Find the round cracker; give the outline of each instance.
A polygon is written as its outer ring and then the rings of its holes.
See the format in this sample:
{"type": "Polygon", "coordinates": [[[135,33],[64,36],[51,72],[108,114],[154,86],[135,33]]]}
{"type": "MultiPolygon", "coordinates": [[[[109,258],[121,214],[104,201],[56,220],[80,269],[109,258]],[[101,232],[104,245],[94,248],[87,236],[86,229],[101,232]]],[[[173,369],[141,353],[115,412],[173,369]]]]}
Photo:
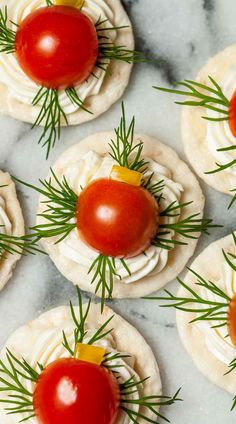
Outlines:
{"type": "MultiPolygon", "coordinates": [[[[15,185],[8,173],[5,173],[0,170],[0,196],[5,200],[6,208],[6,212],[9,219],[12,225],[12,236],[20,236],[24,235],[24,221],[20,204],[19,203],[16,192],[15,185]]],[[[4,287],[8,280],[11,278],[13,270],[16,266],[16,262],[20,259],[21,255],[16,253],[14,254],[4,254],[5,259],[0,261],[0,290],[4,287]]]]}
{"type": "MultiPolygon", "coordinates": [[[[196,318],[196,314],[182,311],[177,311],[177,324],[179,333],[184,346],[191,357],[194,363],[197,367],[209,380],[235,396],[236,390],[236,382],[234,373],[223,375],[230,370],[229,369],[226,364],[223,363],[218,359],[214,355],[208,348],[206,344],[205,334],[204,334],[196,323],[188,323],[196,318]]],[[[215,282],[219,281],[221,277],[222,267],[224,260],[222,249],[235,255],[236,251],[232,238],[232,234],[209,245],[195,260],[190,268],[207,280],[215,282]]],[[[190,272],[188,272],[184,280],[188,286],[198,292],[199,292],[199,288],[196,284],[196,277],[190,272]]],[[[181,287],[177,295],[183,297],[187,294],[185,289],[181,287]]]]}
{"type": "MultiPolygon", "coordinates": [[[[105,307],[101,315],[101,308],[99,304],[92,304],[86,322],[89,328],[97,328],[103,324],[108,319],[112,316],[114,316],[108,328],[112,328],[111,334],[113,336],[117,351],[127,353],[135,358],[134,368],[141,380],[150,376],[150,378],[144,382],[143,389],[143,396],[154,395],[161,395],[162,391],[161,379],[158,366],[152,350],[140,333],[134,327],[108,307],[105,307]]],[[[4,361],[6,347],[12,351],[16,357],[20,359],[23,357],[30,363],[31,355],[34,356],[34,347],[36,342],[41,334],[50,327],[55,328],[61,326],[65,320],[71,319],[70,308],[62,306],[49,311],[40,316],[33,321],[15,331],[7,341],[5,347],[1,353],[1,357],[4,361]]],[[[7,416],[4,410],[0,410],[1,424],[18,424],[18,416],[7,416]]],[[[150,411],[145,410],[145,416],[152,420],[156,419],[156,415],[150,411]]],[[[29,421],[32,424],[37,424],[38,420],[34,419],[29,421]]],[[[139,424],[143,424],[147,421],[141,419],[139,424]]]]}
{"type": "MultiPolygon", "coordinates": [[[[195,171],[206,183],[218,191],[228,194],[233,195],[232,191],[236,186],[236,176],[223,171],[213,174],[206,174],[206,172],[216,169],[216,160],[209,150],[206,141],[207,125],[207,121],[202,119],[204,109],[201,107],[184,106],[183,109],[181,122],[182,132],[182,137],[184,145],[184,149],[188,159],[195,171]]],[[[207,64],[201,69],[197,76],[196,81],[209,86],[210,81],[208,77],[209,75],[218,82],[221,82],[224,78],[230,66],[236,66],[236,44],[227,48],[209,60],[207,64]]]]}
{"type": "MultiPolygon", "coordinates": [[[[197,179],[187,166],[172,149],[161,143],[157,139],[144,135],[135,135],[135,141],[138,142],[142,141],[144,145],[143,156],[152,158],[162,165],[166,167],[171,171],[173,180],[183,186],[184,190],[181,199],[181,203],[192,201],[194,202],[182,210],[180,220],[190,215],[199,213],[202,218],[204,206],[204,197],[197,179]]],[[[193,254],[198,240],[192,239],[188,239],[188,246],[176,246],[169,254],[168,264],[159,274],[147,276],[134,283],[126,284],[118,281],[114,284],[113,295],[114,298],[136,298],[148,295],[159,289],[179,275],[193,254]]],[[[72,165],[85,155],[87,152],[92,150],[101,155],[105,155],[109,150],[108,144],[115,133],[106,132],[92,135],[65,151],[54,165],[53,170],[60,179],[63,175],[68,165],[72,165]]],[[[42,245],[53,261],[56,266],[64,276],[82,289],[94,293],[97,284],[91,284],[91,275],[88,275],[88,269],[62,256],[55,242],[56,238],[42,239],[42,245]]],[[[42,203],[43,199],[41,196],[39,205],[38,214],[42,213],[46,205],[42,203]]],[[[37,224],[45,223],[44,218],[37,216],[37,224]]],[[[179,240],[178,235],[175,239],[179,240]]]]}
{"type": "MultiPolygon", "coordinates": [[[[68,121],[68,125],[77,125],[91,120],[96,118],[110,108],[123,94],[128,84],[133,65],[117,60],[112,60],[109,66],[99,94],[90,96],[85,101],[84,106],[93,113],[91,114],[81,109],[67,116],[68,121]]],[[[26,104],[14,98],[11,94],[8,87],[4,84],[0,83],[0,113],[4,114],[25,122],[34,123],[40,111],[40,108],[36,106],[26,104]]],[[[120,0],[106,0],[107,4],[114,12],[114,21],[113,25],[116,27],[125,26],[129,27],[119,30],[115,44],[121,46],[125,46],[127,49],[134,50],[134,38],[132,25],[126,12],[124,9],[120,0]]],[[[0,0],[0,8],[6,4],[6,0],[0,0]]],[[[62,125],[66,125],[65,122],[62,121],[62,125]]]]}

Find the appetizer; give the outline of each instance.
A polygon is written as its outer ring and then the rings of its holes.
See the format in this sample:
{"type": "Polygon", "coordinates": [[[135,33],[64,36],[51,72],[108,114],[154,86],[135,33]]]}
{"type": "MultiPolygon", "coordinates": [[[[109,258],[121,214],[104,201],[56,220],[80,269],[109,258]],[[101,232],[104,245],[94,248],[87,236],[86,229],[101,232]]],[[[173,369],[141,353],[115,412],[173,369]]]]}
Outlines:
{"type": "Polygon", "coordinates": [[[105,298],[139,297],[152,293],[176,277],[182,270],[194,252],[200,233],[208,233],[209,229],[215,226],[210,219],[203,218],[204,198],[198,182],[185,163],[181,161],[174,151],[157,140],[146,135],[135,135],[135,119],[128,126],[123,105],[121,122],[115,132],[94,134],[67,150],[58,160],[54,166],[48,179],[40,181],[39,187],[20,181],[41,194],[36,225],[31,230],[35,237],[41,240],[43,247],[58,268],[66,278],[83,289],[97,294],[101,297],[103,306],[105,298]]]}
{"type": "Polygon", "coordinates": [[[171,405],[178,400],[179,391],[172,397],[162,395],[161,381],[158,366],[151,349],[135,328],[107,307],[100,313],[99,306],[90,302],[83,306],[80,291],[78,290],[78,307],[61,307],[48,311],[32,322],[20,328],[10,337],[1,353],[0,366],[0,389],[1,393],[0,414],[2,424],[15,424],[24,421],[34,424],[111,424],[154,423],[167,419],[159,412],[160,406],[171,405]]]}
{"type": "Polygon", "coordinates": [[[75,125],[95,118],[109,108],[123,93],[128,83],[133,63],[145,60],[141,53],[134,51],[134,40],[131,24],[120,0],[24,0],[12,2],[0,1],[0,112],[44,128],[38,143],[46,147],[47,155],[60,137],[61,125],[75,125]]]}
{"type": "Polygon", "coordinates": [[[12,276],[12,272],[18,260],[19,260],[22,249],[21,247],[22,243],[19,238],[24,235],[24,222],[20,205],[17,196],[14,183],[8,173],[5,173],[0,170],[0,291],[12,276]]]}
{"type": "Polygon", "coordinates": [[[235,145],[236,133],[236,95],[235,91],[236,65],[235,59],[236,45],[232,45],[209,60],[209,61],[199,73],[195,81],[187,80],[177,84],[177,89],[171,89],[159,87],[154,87],[159,90],[187,97],[186,100],[181,102],[175,102],[184,106],[182,116],[182,137],[187,157],[197,174],[202,178],[211,186],[217,190],[233,196],[230,206],[236,201],[236,149],[235,145]]]}
{"type": "Polygon", "coordinates": [[[177,309],[177,323],[180,336],[185,347],[200,371],[211,381],[235,396],[232,408],[236,407],[236,382],[235,378],[236,362],[236,234],[228,236],[213,243],[204,250],[193,263],[184,281],[179,280],[180,286],[177,296],[168,291],[166,297],[154,298],[164,301],[164,307],[172,307],[177,309]]]}

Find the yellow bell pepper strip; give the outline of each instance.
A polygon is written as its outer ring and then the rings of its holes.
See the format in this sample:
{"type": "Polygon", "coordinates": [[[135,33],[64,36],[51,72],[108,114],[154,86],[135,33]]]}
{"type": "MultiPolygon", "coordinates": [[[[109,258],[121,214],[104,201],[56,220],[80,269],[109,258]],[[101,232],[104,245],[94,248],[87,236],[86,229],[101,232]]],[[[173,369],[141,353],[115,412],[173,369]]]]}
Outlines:
{"type": "Polygon", "coordinates": [[[61,5],[74,7],[77,8],[81,8],[84,2],[84,0],[55,0],[55,4],[57,5],[61,5]]]}
{"type": "Polygon", "coordinates": [[[76,348],[75,357],[75,358],[80,360],[83,361],[95,364],[100,366],[102,363],[104,359],[105,355],[106,352],[104,348],[90,345],[84,344],[79,343],[76,348]]]}
{"type": "Polygon", "coordinates": [[[111,172],[110,177],[111,179],[129,184],[133,186],[140,186],[142,182],[143,174],[139,172],[128,169],[128,168],[117,165],[114,165],[111,172]]]}

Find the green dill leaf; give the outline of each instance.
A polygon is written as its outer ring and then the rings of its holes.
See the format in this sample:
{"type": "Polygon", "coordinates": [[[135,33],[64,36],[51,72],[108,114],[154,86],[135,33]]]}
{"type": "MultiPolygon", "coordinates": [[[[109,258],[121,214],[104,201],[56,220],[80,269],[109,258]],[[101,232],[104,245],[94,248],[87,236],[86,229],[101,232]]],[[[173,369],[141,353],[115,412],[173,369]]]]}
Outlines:
{"type": "Polygon", "coordinates": [[[125,382],[120,385],[121,393],[121,409],[126,413],[133,423],[138,423],[137,419],[141,419],[149,423],[157,424],[156,418],[159,418],[168,421],[166,417],[162,415],[159,411],[160,407],[173,405],[176,401],[183,401],[178,396],[181,389],[178,390],[173,397],[166,396],[160,395],[138,396],[134,399],[128,397],[135,393],[139,394],[138,391],[142,386],[148,378],[142,380],[136,381],[135,377],[133,376],[125,382]],[[156,416],[155,420],[148,418],[145,413],[145,409],[151,412],[156,416]],[[141,408],[143,412],[137,411],[131,409],[131,405],[137,405],[141,408]]]}
{"type": "MultiPolygon", "coordinates": [[[[198,100],[187,101],[180,102],[175,102],[178,104],[188,106],[192,106],[203,107],[207,109],[212,110],[221,114],[228,115],[222,119],[228,119],[229,101],[224,94],[221,88],[217,82],[209,75],[209,79],[213,87],[190,80],[186,80],[182,82],[177,83],[176,86],[179,86],[184,89],[171,89],[160,87],[153,87],[158,90],[165,92],[179,95],[194,98],[198,100]]],[[[222,117],[218,118],[214,118],[215,121],[221,121],[222,117]]],[[[204,119],[212,120],[212,118],[204,117],[204,119]]]]}
{"type": "Polygon", "coordinates": [[[61,182],[52,169],[51,170],[52,177],[48,180],[39,180],[41,186],[39,187],[30,184],[16,178],[14,180],[30,188],[44,196],[43,204],[46,206],[45,210],[39,215],[48,222],[44,224],[39,224],[30,228],[33,232],[33,235],[39,240],[43,238],[49,238],[58,236],[62,236],[57,240],[57,244],[61,241],[76,227],[76,223],[71,221],[75,220],[78,197],[76,193],[71,189],[65,177],[64,176],[61,182]]]}
{"type": "Polygon", "coordinates": [[[35,383],[37,382],[41,372],[42,372],[42,368],[39,367],[40,372],[39,373],[34,369],[30,365],[23,357],[20,361],[8,348],[6,351],[6,361],[0,360],[0,384],[1,382],[0,393],[5,391],[8,395],[5,399],[0,399],[0,403],[7,405],[5,408],[7,415],[18,414],[24,414],[28,415],[19,422],[26,421],[35,416],[33,405],[33,393],[27,389],[25,384],[21,379],[35,383]]]}
{"type": "MultiPolygon", "coordinates": [[[[94,260],[89,269],[88,274],[92,274],[91,284],[96,283],[96,288],[95,292],[98,293],[99,291],[101,298],[101,310],[103,311],[105,303],[106,298],[111,299],[112,297],[114,282],[115,278],[117,279],[121,279],[120,275],[116,271],[116,259],[102,254],[99,254],[95,260],[94,260]]],[[[131,275],[131,273],[126,262],[124,258],[119,260],[128,274],[131,275]]]]}
{"type": "MultiPolygon", "coordinates": [[[[15,31],[8,26],[9,21],[8,20],[8,15],[7,6],[4,7],[6,8],[0,9],[0,53],[5,53],[10,54],[15,52],[15,45],[16,31],[15,31]]],[[[16,24],[12,23],[13,25],[18,26],[16,24]]]]}
{"type": "Polygon", "coordinates": [[[190,322],[205,321],[220,322],[220,326],[224,326],[227,325],[227,313],[230,301],[230,298],[214,283],[205,279],[192,269],[188,270],[196,276],[196,286],[204,288],[205,290],[214,294],[219,298],[219,300],[213,301],[203,297],[199,292],[180,279],[178,279],[179,284],[183,287],[186,293],[184,296],[173,295],[169,290],[165,290],[166,296],[156,297],[149,297],[145,299],[149,299],[158,300],[166,302],[160,307],[169,308],[174,308],[184,312],[195,313],[197,316],[190,322]]]}
{"type": "Polygon", "coordinates": [[[32,128],[35,128],[36,126],[43,125],[44,127],[42,134],[37,144],[42,144],[43,147],[46,147],[47,152],[45,157],[48,159],[51,149],[55,146],[56,141],[60,139],[61,131],[61,124],[63,119],[67,126],[68,122],[67,117],[63,109],[60,105],[59,98],[59,94],[58,90],[49,88],[41,87],[32,102],[33,106],[40,106],[40,111],[37,118],[34,123],[32,128]]]}
{"type": "Polygon", "coordinates": [[[110,155],[120,166],[128,168],[128,169],[140,172],[145,172],[145,168],[149,163],[142,158],[143,146],[142,142],[135,143],[134,128],[135,130],[135,117],[133,117],[129,125],[127,126],[125,111],[124,103],[122,103],[122,115],[119,126],[115,130],[116,140],[111,140],[109,145],[111,149],[110,155]]]}

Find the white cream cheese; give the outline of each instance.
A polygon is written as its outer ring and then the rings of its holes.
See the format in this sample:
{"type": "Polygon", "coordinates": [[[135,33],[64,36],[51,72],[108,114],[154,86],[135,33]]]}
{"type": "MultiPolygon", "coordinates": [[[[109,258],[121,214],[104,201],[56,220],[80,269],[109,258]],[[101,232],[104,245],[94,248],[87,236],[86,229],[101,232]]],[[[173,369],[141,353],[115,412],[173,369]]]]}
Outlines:
{"type": "MultiPolygon", "coordinates": [[[[40,87],[30,79],[22,70],[16,59],[14,54],[2,54],[0,56],[0,82],[7,86],[10,92],[12,97],[25,104],[31,104],[40,87]]],[[[45,7],[46,3],[45,0],[9,0],[7,4],[9,20],[18,24],[30,13],[40,7],[45,7]]],[[[106,20],[105,24],[107,28],[113,26],[114,18],[114,13],[105,0],[86,0],[83,11],[95,24],[99,19],[106,20]]],[[[91,75],[85,82],[75,87],[79,98],[83,101],[90,96],[98,95],[101,89],[105,76],[105,72],[97,66],[94,71],[95,77],[91,75]]],[[[65,92],[66,91],[62,91],[59,96],[60,104],[67,115],[72,114],[80,108],[76,105],[72,104],[65,92]]],[[[110,40],[114,43],[117,36],[117,31],[106,31],[106,37],[109,33],[110,40]]],[[[103,35],[102,31],[99,35],[103,35]]]]}
{"type": "Polygon", "coordinates": [[[12,225],[7,215],[5,202],[3,198],[0,195],[0,234],[6,234],[10,235],[12,231],[12,225]]]}
{"type": "MultiPolygon", "coordinates": [[[[227,325],[219,328],[212,328],[216,323],[212,321],[202,321],[197,324],[199,328],[205,336],[205,342],[208,348],[212,354],[222,362],[227,365],[236,357],[236,349],[228,335],[227,325]]],[[[232,299],[236,292],[236,274],[229,265],[225,262],[222,267],[222,273],[221,278],[219,282],[217,282],[217,286],[232,299]]],[[[218,301],[222,302],[222,298],[210,292],[203,288],[201,292],[202,297],[211,301],[218,301]]],[[[225,316],[227,320],[227,308],[225,308],[225,316]]],[[[236,260],[235,263],[236,266],[236,260]]]]}
{"type": "MultiPolygon", "coordinates": [[[[103,157],[91,150],[81,159],[72,166],[68,166],[64,174],[71,188],[79,195],[82,189],[90,182],[98,178],[109,177],[112,168],[115,163],[113,159],[108,155],[103,157]]],[[[121,281],[128,284],[139,280],[148,275],[155,275],[162,271],[166,266],[168,259],[168,250],[150,246],[144,253],[132,258],[127,259],[126,262],[131,272],[131,277],[122,265],[120,260],[116,260],[117,274],[121,277],[121,281]]],[[[89,269],[92,263],[97,257],[98,253],[83,242],[79,237],[77,229],[74,229],[58,246],[61,255],[81,265],[87,269],[89,269]]],[[[163,210],[173,202],[179,203],[183,189],[180,185],[172,181],[170,172],[164,167],[160,165],[152,159],[145,158],[149,163],[148,170],[148,174],[153,174],[153,182],[163,181],[164,185],[162,205],[163,210]]],[[[177,222],[179,218],[178,217],[168,217],[162,218],[162,222],[169,223],[177,222]]],[[[168,238],[173,237],[174,233],[172,232],[166,236],[161,237],[168,238]]]]}
{"type": "MultiPolygon", "coordinates": [[[[31,366],[38,370],[38,363],[42,364],[45,367],[57,359],[70,357],[70,355],[63,345],[62,331],[64,331],[70,346],[73,346],[74,340],[74,324],[71,319],[67,319],[59,325],[53,327],[49,326],[39,333],[35,344],[32,350],[33,354],[30,358],[27,359],[31,366]]],[[[141,380],[134,370],[134,366],[135,358],[131,357],[123,358],[112,361],[113,368],[113,372],[117,372],[116,376],[119,376],[119,382],[122,383],[134,376],[137,382],[141,380]]],[[[94,345],[103,347],[106,351],[112,355],[117,353],[116,346],[112,335],[108,335],[94,345]]],[[[132,424],[131,419],[121,410],[115,424],[132,424]]],[[[91,338],[95,333],[97,329],[92,329],[91,327],[87,329],[87,333],[83,343],[88,343],[91,338]]],[[[29,391],[33,393],[34,387],[34,383],[29,381],[22,380],[29,391]]],[[[137,388],[137,393],[130,395],[129,399],[139,399],[139,390],[143,387],[134,387],[134,392],[137,388]]],[[[17,416],[13,416],[12,418],[16,424],[27,415],[22,414],[17,414],[17,416]]],[[[138,413],[139,409],[138,405],[129,404],[129,409],[130,409],[138,413]]],[[[38,419],[35,417],[28,420],[28,424],[38,424],[38,419]]]]}
{"type": "MultiPolygon", "coordinates": [[[[226,164],[236,159],[236,150],[225,151],[223,152],[219,152],[219,149],[236,146],[236,139],[233,135],[230,129],[229,124],[227,119],[223,121],[207,121],[207,129],[206,140],[209,150],[215,159],[217,163],[222,164],[226,164]]],[[[236,90],[236,68],[230,68],[222,82],[220,82],[220,86],[224,94],[229,101],[233,95],[236,90]]],[[[221,118],[224,116],[219,112],[208,110],[206,115],[210,118],[221,118]]],[[[236,165],[234,165],[225,170],[230,174],[236,175],[236,165]]],[[[216,107],[222,108],[217,105],[216,107]]]]}

